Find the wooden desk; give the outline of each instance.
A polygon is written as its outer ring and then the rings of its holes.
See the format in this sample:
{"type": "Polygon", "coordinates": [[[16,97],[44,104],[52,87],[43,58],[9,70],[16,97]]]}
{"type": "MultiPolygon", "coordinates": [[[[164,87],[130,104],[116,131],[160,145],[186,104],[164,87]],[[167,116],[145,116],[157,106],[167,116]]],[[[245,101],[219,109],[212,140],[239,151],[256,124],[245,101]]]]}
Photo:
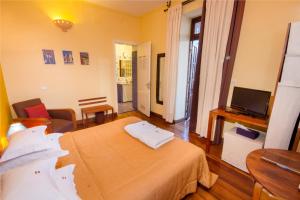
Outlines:
{"type": "MultiPolygon", "coordinates": [[[[289,166],[300,169],[300,153],[295,152],[291,151],[274,149],[260,149],[252,152],[248,155],[246,161],[247,167],[250,173],[257,182],[270,193],[277,197],[283,198],[289,200],[296,199],[300,199],[300,191],[298,191],[298,186],[300,183],[300,175],[283,169],[275,165],[261,159],[262,155],[268,157],[272,156],[272,160],[277,160],[289,166]]],[[[255,189],[253,195],[257,194],[255,189]]]]}
{"type": "Polygon", "coordinates": [[[255,118],[253,117],[241,114],[238,114],[227,112],[223,109],[215,109],[210,111],[209,116],[208,126],[207,133],[207,139],[206,152],[209,152],[211,143],[211,138],[212,134],[213,122],[218,118],[216,117],[221,117],[228,121],[241,123],[242,124],[247,125],[251,127],[256,128],[263,131],[266,131],[268,126],[268,120],[266,119],[255,118]]]}
{"type": "Polygon", "coordinates": [[[112,113],[111,118],[113,121],[114,117],[114,111],[113,107],[107,104],[103,105],[94,106],[82,108],[81,109],[83,123],[83,125],[86,126],[88,119],[88,115],[90,114],[94,114],[95,112],[96,116],[96,120],[97,118],[97,113],[99,113],[103,112],[105,115],[106,116],[109,110],[110,111],[111,109],[112,113]],[[85,115],[85,119],[84,117],[85,115]]]}

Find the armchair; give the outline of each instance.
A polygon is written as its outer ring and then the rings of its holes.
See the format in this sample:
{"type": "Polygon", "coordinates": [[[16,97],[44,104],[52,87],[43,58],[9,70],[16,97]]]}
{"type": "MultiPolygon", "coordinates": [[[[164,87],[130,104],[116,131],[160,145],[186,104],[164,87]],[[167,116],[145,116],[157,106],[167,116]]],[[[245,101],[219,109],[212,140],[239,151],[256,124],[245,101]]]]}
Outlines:
{"type": "Polygon", "coordinates": [[[21,102],[15,103],[12,105],[14,110],[16,114],[19,119],[14,120],[24,122],[25,127],[26,125],[30,126],[34,124],[39,125],[43,124],[43,122],[47,122],[44,124],[49,126],[47,130],[51,130],[51,132],[66,132],[76,130],[77,127],[75,113],[73,109],[47,109],[48,112],[51,118],[52,119],[40,118],[29,118],[25,110],[25,108],[37,105],[42,103],[40,99],[36,98],[37,99],[33,99],[21,102]]]}

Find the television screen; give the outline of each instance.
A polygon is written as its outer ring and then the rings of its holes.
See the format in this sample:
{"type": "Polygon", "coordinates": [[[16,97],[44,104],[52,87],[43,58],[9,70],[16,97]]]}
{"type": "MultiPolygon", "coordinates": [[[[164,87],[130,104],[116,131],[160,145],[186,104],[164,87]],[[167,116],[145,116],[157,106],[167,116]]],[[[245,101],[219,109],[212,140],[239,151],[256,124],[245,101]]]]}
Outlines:
{"type": "Polygon", "coordinates": [[[271,94],[271,92],[258,90],[251,89],[238,87],[234,87],[233,95],[232,97],[231,106],[232,108],[240,110],[248,114],[258,117],[266,117],[268,108],[269,101],[271,94]]]}

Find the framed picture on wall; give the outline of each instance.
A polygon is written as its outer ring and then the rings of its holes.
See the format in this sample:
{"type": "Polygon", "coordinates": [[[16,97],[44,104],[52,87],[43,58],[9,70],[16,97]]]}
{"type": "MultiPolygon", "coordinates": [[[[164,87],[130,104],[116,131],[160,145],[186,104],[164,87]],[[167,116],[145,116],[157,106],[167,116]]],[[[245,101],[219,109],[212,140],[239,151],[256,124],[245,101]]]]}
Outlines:
{"type": "Polygon", "coordinates": [[[89,56],[88,52],[80,52],[80,59],[81,65],[89,65],[89,56]]]}
{"type": "Polygon", "coordinates": [[[62,52],[63,54],[64,64],[74,64],[74,59],[73,58],[72,51],[68,51],[64,50],[62,52]]]}
{"type": "Polygon", "coordinates": [[[44,62],[46,64],[55,64],[56,62],[55,63],[55,58],[54,51],[49,49],[42,49],[44,62]]]}

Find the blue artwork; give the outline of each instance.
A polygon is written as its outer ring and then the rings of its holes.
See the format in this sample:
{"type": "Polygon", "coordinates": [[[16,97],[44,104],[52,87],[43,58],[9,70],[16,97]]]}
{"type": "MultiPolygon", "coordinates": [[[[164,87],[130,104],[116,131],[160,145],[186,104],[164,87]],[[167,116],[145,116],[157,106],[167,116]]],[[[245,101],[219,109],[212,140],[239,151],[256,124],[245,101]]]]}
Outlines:
{"type": "Polygon", "coordinates": [[[62,52],[63,54],[64,64],[73,64],[74,63],[73,60],[72,51],[67,51],[63,50],[62,52]]]}
{"type": "Polygon", "coordinates": [[[44,63],[47,64],[55,64],[55,60],[54,51],[52,50],[47,49],[43,49],[42,51],[43,53],[44,63]]]}

